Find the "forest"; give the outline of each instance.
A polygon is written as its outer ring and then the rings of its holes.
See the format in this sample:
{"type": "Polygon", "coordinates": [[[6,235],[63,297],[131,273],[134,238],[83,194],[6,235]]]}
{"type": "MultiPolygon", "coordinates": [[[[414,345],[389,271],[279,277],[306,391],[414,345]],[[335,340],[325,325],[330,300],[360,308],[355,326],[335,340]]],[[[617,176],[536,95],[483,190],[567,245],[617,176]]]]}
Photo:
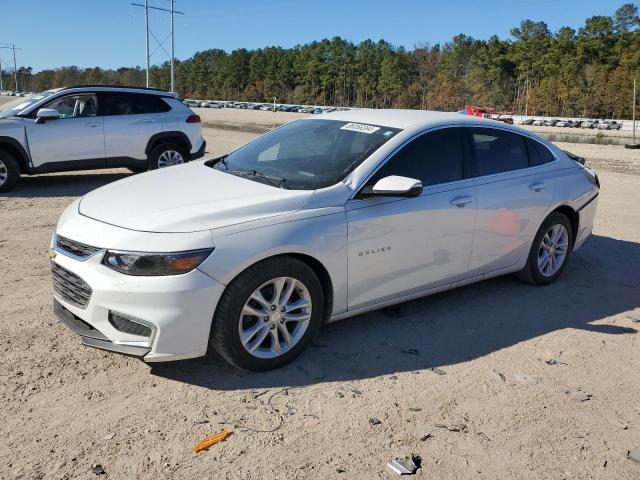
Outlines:
{"type": "MultiPolygon", "coordinates": [[[[553,33],[543,21],[524,20],[511,30],[509,39],[496,36],[481,41],[462,33],[443,44],[418,43],[412,49],[393,45],[383,40],[366,40],[356,44],[338,36],[288,48],[273,46],[255,50],[239,49],[228,52],[215,48],[197,52],[189,59],[176,61],[176,90],[182,98],[264,101],[283,103],[384,108],[406,108],[455,111],[471,104],[492,107],[517,114],[611,118],[631,118],[632,78],[640,78],[640,20],[637,6],[627,3],[608,16],[592,16],[577,30],[565,26],[553,33]]],[[[145,70],[139,67],[124,67],[115,69],[64,67],[35,72],[26,66],[18,70],[18,82],[22,91],[39,91],[55,87],[83,84],[110,84],[144,86],[145,70]]],[[[151,86],[169,90],[169,63],[151,68],[151,86]]],[[[5,70],[2,75],[7,86],[13,73],[5,70]]]]}

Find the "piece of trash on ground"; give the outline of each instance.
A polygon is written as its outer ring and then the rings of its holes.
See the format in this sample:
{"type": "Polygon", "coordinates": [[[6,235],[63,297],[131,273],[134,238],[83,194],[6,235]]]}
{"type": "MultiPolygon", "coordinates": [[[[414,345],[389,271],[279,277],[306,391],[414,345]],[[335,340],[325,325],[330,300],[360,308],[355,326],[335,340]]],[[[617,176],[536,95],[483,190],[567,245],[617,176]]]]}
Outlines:
{"type": "Polygon", "coordinates": [[[430,370],[438,375],[446,375],[446,372],[443,370],[437,367],[430,367],[429,370],[430,370]]]}
{"type": "Polygon", "coordinates": [[[492,373],[495,378],[502,381],[506,381],[506,378],[504,374],[500,372],[496,371],[493,371],[492,373]]]}
{"type": "Polygon", "coordinates": [[[96,475],[106,475],[106,472],[103,467],[99,464],[97,464],[91,468],[92,473],[93,473],[96,475]]]}
{"type": "Polygon", "coordinates": [[[491,441],[491,438],[483,432],[478,432],[477,435],[488,441],[491,441]]]}
{"type": "Polygon", "coordinates": [[[569,365],[565,362],[563,362],[558,358],[554,358],[547,360],[544,362],[548,365],[569,365]]]}
{"type": "Polygon", "coordinates": [[[632,461],[640,464],[640,448],[636,448],[631,450],[627,452],[627,458],[632,461]]]}
{"type": "Polygon", "coordinates": [[[429,438],[433,438],[433,435],[430,433],[428,433],[424,435],[420,438],[421,441],[425,441],[429,439],[429,438]]]}
{"type": "Polygon", "coordinates": [[[422,459],[418,454],[414,454],[410,457],[406,457],[402,459],[397,458],[391,461],[387,464],[390,469],[395,473],[402,475],[413,475],[421,466],[422,459]]]}
{"type": "Polygon", "coordinates": [[[369,418],[369,423],[372,425],[378,425],[382,423],[378,418],[372,417],[373,418],[369,418]]]}
{"type": "Polygon", "coordinates": [[[579,402],[582,402],[590,400],[592,396],[591,394],[588,394],[579,389],[575,389],[577,390],[570,390],[566,392],[571,398],[579,402]]]}
{"type": "Polygon", "coordinates": [[[192,448],[193,452],[198,453],[201,451],[205,450],[214,445],[224,440],[229,437],[233,433],[230,431],[224,431],[224,430],[220,432],[211,436],[206,437],[201,440],[197,445],[192,448]]]}

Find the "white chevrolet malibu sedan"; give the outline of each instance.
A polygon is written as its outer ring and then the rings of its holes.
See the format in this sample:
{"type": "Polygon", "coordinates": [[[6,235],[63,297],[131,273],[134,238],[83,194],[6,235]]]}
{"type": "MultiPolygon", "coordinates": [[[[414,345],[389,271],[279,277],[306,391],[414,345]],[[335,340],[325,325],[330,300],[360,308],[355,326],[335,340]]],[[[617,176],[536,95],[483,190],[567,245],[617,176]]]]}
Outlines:
{"type": "Polygon", "coordinates": [[[300,353],[323,322],[333,321],[496,276],[515,273],[532,284],[545,285],[559,277],[571,254],[591,236],[600,185],[596,174],[536,134],[494,121],[456,114],[416,111],[354,110],[291,122],[222,157],[133,176],[94,190],[69,206],[61,216],[51,246],[55,312],[61,321],[81,336],[83,344],[139,357],[150,363],[204,356],[210,345],[232,364],[243,369],[264,370],[283,365],[300,353]]]}

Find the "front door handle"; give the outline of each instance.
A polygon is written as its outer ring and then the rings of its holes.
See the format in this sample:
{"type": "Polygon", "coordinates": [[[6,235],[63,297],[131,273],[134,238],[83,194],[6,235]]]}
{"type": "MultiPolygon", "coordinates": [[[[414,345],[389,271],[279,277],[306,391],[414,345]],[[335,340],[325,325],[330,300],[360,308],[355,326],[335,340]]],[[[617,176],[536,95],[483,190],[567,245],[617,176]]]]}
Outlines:
{"type": "Polygon", "coordinates": [[[99,122],[95,123],[89,123],[86,125],[90,127],[94,128],[92,127],[97,127],[101,125],[101,123],[99,122]]]}
{"type": "Polygon", "coordinates": [[[530,190],[534,191],[539,192],[545,189],[546,187],[545,183],[537,182],[532,184],[529,187],[530,190]]]}
{"type": "Polygon", "coordinates": [[[450,205],[455,206],[459,208],[461,208],[472,202],[472,197],[470,196],[457,196],[450,201],[450,205]]]}
{"type": "Polygon", "coordinates": [[[142,120],[142,123],[155,123],[158,121],[155,119],[146,119],[142,120]]]}

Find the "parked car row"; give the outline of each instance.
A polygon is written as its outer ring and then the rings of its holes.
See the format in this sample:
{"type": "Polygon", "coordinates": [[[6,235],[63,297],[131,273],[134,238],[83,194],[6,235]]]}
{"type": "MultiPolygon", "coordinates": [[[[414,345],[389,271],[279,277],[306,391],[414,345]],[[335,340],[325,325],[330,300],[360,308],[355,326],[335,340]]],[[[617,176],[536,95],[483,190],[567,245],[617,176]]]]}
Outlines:
{"type": "Polygon", "coordinates": [[[0,95],[9,96],[23,97],[35,95],[35,93],[33,92],[23,92],[17,91],[19,92],[9,91],[2,91],[1,90],[0,95]]]}
{"type": "Polygon", "coordinates": [[[350,110],[350,108],[344,107],[308,106],[284,104],[226,101],[219,101],[197,100],[185,99],[182,103],[191,108],[231,108],[251,110],[258,110],[267,111],[308,113],[315,114],[330,113],[336,111],[341,111],[350,110]]]}
{"type": "Polygon", "coordinates": [[[589,129],[610,130],[619,130],[623,127],[621,123],[613,120],[569,120],[547,119],[535,119],[532,118],[521,121],[520,125],[542,126],[589,129]]]}

